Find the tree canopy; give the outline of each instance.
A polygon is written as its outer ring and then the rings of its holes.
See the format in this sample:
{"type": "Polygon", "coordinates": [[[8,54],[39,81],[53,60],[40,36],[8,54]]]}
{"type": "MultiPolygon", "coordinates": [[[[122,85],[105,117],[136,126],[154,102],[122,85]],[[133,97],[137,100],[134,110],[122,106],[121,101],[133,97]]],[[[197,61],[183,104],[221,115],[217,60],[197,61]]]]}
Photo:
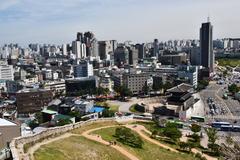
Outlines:
{"type": "Polygon", "coordinates": [[[144,143],[140,136],[136,133],[130,129],[125,127],[120,127],[116,128],[115,132],[115,136],[117,139],[119,141],[124,144],[128,145],[135,148],[142,148],[142,147],[144,143]]]}

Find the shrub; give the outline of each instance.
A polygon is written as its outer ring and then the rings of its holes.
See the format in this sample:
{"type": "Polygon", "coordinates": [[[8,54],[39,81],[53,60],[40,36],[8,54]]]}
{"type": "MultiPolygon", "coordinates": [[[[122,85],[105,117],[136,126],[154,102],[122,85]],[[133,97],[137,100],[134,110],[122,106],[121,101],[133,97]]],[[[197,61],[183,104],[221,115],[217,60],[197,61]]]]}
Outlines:
{"type": "Polygon", "coordinates": [[[117,141],[135,148],[142,148],[142,147],[144,143],[138,134],[134,133],[131,129],[124,127],[120,127],[116,128],[115,132],[115,136],[117,139],[117,141]]]}

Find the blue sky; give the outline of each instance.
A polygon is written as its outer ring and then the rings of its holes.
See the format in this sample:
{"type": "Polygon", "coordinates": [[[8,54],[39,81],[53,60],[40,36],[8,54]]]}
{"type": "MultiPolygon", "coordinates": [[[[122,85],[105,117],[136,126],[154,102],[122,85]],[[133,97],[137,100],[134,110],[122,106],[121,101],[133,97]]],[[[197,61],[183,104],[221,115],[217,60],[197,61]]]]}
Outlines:
{"type": "Polygon", "coordinates": [[[240,14],[240,0],[0,0],[0,44],[15,42],[13,43],[27,44],[31,42],[36,43],[53,43],[58,44],[70,42],[75,39],[76,32],[80,31],[84,32],[89,30],[95,33],[98,40],[116,39],[120,41],[131,40],[134,42],[143,42],[152,41],[155,37],[160,40],[177,39],[197,39],[199,36],[199,28],[202,22],[206,21],[209,14],[214,27],[214,38],[235,37],[240,37],[239,33],[240,21],[238,17],[240,14]]]}

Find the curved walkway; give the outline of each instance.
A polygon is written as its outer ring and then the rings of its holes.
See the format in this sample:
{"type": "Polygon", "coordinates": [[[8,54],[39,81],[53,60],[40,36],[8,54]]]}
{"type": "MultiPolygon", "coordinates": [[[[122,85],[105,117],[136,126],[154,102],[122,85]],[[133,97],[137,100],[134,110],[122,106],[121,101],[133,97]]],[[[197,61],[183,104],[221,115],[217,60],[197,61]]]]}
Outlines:
{"type": "MultiPolygon", "coordinates": [[[[170,150],[175,152],[179,152],[179,151],[161,143],[159,141],[155,140],[144,134],[143,135],[142,131],[148,132],[146,133],[150,134],[152,133],[143,126],[141,125],[124,125],[127,127],[135,131],[141,136],[145,139],[159,146],[170,150]]],[[[217,158],[209,156],[210,155],[204,154],[200,151],[194,148],[191,150],[194,154],[199,153],[203,156],[208,160],[217,160],[217,158]]]]}
{"type": "Polygon", "coordinates": [[[126,127],[131,129],[132,130],[136,132],[143,138],[150,142],[155,144],[161,147],[169,150],[175,152],[180,152],[175,149],[164,144],[163,144],[156,140],[151,138],[143,133],[141,132],[144,131],[148,133],[149,134],[153,134],[143,126],[141,125],[125,125],[126,127]]]}
{"type": "Polygon", "coordinates": [[[132,160],[139,160],[138,158],[130,153],[125,149],[117,145],[110,145],[109,142],[106,141],[101,138],[102,137],[98,135],[94,135],[90,133],[93,132],[97,130],[103,129],[105,128],[116,127],[117,125],[113,126],[109,126],[103,127],[92,129],[82,133],[81,135],[88,139],[95,141],[96,141],[105,145],[108,145],[115,149],[127,157],[132,160]]]}
{"type": "MultiPolygon", "coordinates": [[[[45,145],[55,141],[70,137],[71,136],[82,136],[88,139],[101,143],[105,145],[109,145],[111,147],[115,149],[127,157],[132,160],[139,160],[137,157],[130,153],[125,149],[124,148],[117,145],[110,145],[109,142],[106,141],[101,138],[101,136],[92,134],[90,133],[101,129],[107,128],[116,127],[120,125],[111,125],[113,126],[108,126],[91,129],[84,132],[81,135],[77,134],[67,133],[58,137],[48,140],[38,143],[37,143],[28,150],[27,154],[29,154],[32,160],[34,160],[34,152],[38,150],[42,145],[45,145]]],[[[151,132],[144,127],[145,126],[134,124],[130,124],[132,125],[123,125],[128,128],[138,133],[141,137],[148,141],[157,145],[161,147],[169,150],[175,152],[179,152],[179,151],[164,144],[163,144],[156,140],[151,138],[143,133],[142,131],[147,132],[145,133],[151,134],[151,132]]],[[[202,154],[199,150],[195,149],[192,149],[192,152],[195,153],[199,153],[203,155],[207,160],[217,160],[217,158],[212,157],[205,154],[202,154]]]]}

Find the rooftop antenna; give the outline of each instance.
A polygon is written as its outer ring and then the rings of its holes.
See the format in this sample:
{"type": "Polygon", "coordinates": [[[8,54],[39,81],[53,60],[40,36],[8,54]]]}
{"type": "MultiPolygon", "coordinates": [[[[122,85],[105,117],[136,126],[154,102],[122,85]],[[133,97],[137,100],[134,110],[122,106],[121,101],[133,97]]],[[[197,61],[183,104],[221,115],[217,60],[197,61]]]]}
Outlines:
{"type": "Polygon", "coordinates": [[[207,21],[209,24],[210,21],[210,17],[208,13],[207,21]]]}

